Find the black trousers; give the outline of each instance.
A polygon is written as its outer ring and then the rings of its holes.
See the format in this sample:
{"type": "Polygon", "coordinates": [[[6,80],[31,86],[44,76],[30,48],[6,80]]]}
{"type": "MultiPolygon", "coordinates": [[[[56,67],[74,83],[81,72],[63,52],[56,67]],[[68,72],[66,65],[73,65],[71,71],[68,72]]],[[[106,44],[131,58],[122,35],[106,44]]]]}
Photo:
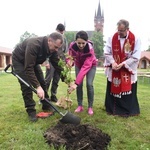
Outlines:
{"type": "Polygon", "coordinates": [[[123,117],[123,116],[127,117],[128,116],[133,116],[138,115],[140,114],[140,110],[137,96],[137,82],[133,84],[132,85],[132,90],[131,88],[132,93],[129,95],[122,95],[122,97],[120,98],[115,97],[111,94],[110,89],[111,91],[111,81],[110,83],[107,79],[106,95],[105,98],[105,102],[106,112],[109,114],[114,115],[118,115],[123,117]]]}
{"type": "MultiPolygon", "coordinates": [[[[30,112],[35,111],[35,106],[36,104],[33,98],[33,91],[18,79],[18,80],[20,84],[23,98],[25,107],[27,112],[30,113],[30,112]]],[[[24,66],[23,64],[19,62],[14,59],[12,59],[13,67],[15,73],[19,76],[25,81],[29,84],[30,84],[30,83],[26,75],[24,70],[24,66]]],[[[49,98],[46,87],[46,83],[45,82],[43,73],[40,66],[41,65],[37,65],[34,67],[34,71],[37,78],[41,86],[45,92],[45,97],[48,98],[49,98]]]]}
{"type": "Polygon", "coordinates": [[[50,65],[50,69],[46,69],[45,81],[46,83],[47,91],[49,88],[51,84],[51,89],[50,90],[51,96],[58,94],[57,93],[58,84],[60,79],[60,75],[58,73],[52,65],[51,63],[50,65]]]}

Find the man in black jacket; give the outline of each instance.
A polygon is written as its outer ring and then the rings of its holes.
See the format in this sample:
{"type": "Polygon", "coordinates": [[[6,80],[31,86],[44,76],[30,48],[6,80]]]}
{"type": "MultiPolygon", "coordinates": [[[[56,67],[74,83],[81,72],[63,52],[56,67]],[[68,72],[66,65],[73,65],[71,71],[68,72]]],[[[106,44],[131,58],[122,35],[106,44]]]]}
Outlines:
{"type": "MultiPolygon", "coordinates": [[[[41,37],[29,38],[18,44],[14,50],[12,54],[12,62],[14,69],[15,73],[17,74],[24,80],[35,88],[37,92],[37,96],[42,100],[45,98],[49,98],[47,91],[43,73],[40,66],[47,58],[49,59],[50,63],[52,63],[54,67],[60,75],[60,73],[64,69],[59,66],[58,67],[59,58],[57,53],[58,49],[62,46],[63,42],[63,38],[61,34],[57,32],[53,32],[55,33],[51,33],[49,36],[41,37]]],[[[25,106],[27,112],[31,121],[37,121],[35,105],[36,105],[35,101],[33,99],[33,91],[23,83],[19,81],[21,88],[25,106]]],[[[49,110],[50,108],[49,103],[48,105],[45,101],[41,101],[42,103],[42,109],[45,110],[49,110]]]]}

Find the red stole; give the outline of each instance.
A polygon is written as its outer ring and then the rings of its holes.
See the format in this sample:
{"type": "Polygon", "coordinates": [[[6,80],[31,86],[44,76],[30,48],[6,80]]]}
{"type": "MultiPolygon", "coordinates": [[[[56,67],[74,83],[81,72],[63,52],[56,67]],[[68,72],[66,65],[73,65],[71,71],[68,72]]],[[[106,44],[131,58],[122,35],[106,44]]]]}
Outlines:
{"type": "MultiPolygon", "coordinates": [[[[121,95],[131,94],[131,74],[124,66],[119,70],[118,71],[112,70],[112,76],[111,93],[116,97],[120,97],[121,99],[121,95]]],[[[129,31],[129,34],[127,40],[126,38],[123,47],[122,51],[121,49],[120,40],[118,38],[118,33],[115,33],[112,39],[112,46],[113,58],[114,58],[116,63],[119,64],[121,63],[127,59],[127,57],[125,53],[125,49],[129,51],[133,51],[134,50],[135,38],[134,34],[129,31]]]]}

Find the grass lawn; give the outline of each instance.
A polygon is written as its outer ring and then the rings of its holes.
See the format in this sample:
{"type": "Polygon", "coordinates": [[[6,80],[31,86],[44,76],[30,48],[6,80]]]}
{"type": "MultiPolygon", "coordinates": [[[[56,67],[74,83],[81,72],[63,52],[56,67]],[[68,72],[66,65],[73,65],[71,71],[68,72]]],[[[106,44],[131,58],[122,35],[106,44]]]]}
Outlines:
{"type": "MultiPolygon", "coordinates": [[[[107,115],[104,109],[104,103],[106,83],[106,78],[104,74],[103,70],[98,70],[94,82],[95,92],[94,111],[94,115],[90,117],[87,113],[87,102],[86,89],[84,85],[84,105],[85,111],[78,115],[82,118],[81,123],[83,124],[87,123],[92,125],[100,129],[111,136],[111,142],[108,148],[110,150],[150,150],[150,93],[149,91],[150,87],[150,83],[148,79],[145,79],[143,83],[139,78],[138,87],[138,96],[140,107],[141,112],[140,116],[125,118],[114,116],[107,115]]],[[[44,119],[40,119],[35,123],[30,122],[24,107],[24,102],[23,102],[19,84],[16,77],[15,78],[12,74],[0,73],[0,113],[1,111],[0,120],[0,150],[53,150],[45,141],[43,134],[47,129],[57,124],[61,116],[57,113],[49,118],[44,119]]],[[[63,83],[61,81],[58,90],[58,98],[66,95],[67,86],[63,83]]],[[[77,106],[75,91],[70,96],[73,101],[73,105],[70,110],[72,114],[77,106]]],[[[38,112],[42,111],[41,109],[41,105],[38,104],[38,97],[34,94],[35,101],[37,102],[36,108],[38,112]]],[[[63,112],[65,110],[58,108],[63,112]]]]}

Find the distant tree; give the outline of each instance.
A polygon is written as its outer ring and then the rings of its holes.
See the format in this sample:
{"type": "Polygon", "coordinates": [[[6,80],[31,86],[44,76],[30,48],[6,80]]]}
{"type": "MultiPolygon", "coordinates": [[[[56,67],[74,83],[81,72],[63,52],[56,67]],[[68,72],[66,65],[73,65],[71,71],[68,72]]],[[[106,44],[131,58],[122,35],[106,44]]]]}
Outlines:
{"type": "Polygon", "coordinates": [[[20,42],[24,41],[26,38],[32,37],[36,37],[37,35],[33,33],[30,34],[27,30],[25,33],[20,36],[20,42]]]}
{"type": "Polygon", "coordinates": [[[66,33],[65,31],[65,36],[67,40],[68,44],[69,46],[71,42],[75,40],[75,36],[76,32],[71,31],[67,31],[66,33]]]}
{"type": "Polygon", "coordinates": [[[105,41],[103,41],[103,36],[101,32],[97,32],[95,31],[90,39],[93,43],[94,44],[94,48],[96,56],[97,60],[98,59],[102,56],[103,56],[103,50],[105,41]]]}
{"type": "Polygon", "coordinates": [[[150,45],[147,50],[145,51],[150,51],[150,45]]]}

